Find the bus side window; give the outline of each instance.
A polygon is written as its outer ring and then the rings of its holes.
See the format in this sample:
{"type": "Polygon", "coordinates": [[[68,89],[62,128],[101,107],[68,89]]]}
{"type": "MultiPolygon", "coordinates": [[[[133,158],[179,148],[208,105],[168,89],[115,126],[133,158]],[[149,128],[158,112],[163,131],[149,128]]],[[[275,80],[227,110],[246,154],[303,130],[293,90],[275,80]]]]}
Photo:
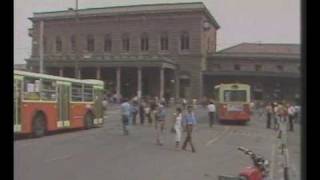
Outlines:
{"type": "Polygon", "coordinates": [[[80,84],[72,84],[72,93],[71,97],[73,102],[78,102],[82,101],[82,85],[80,84]]]}
{"type": "Polygon", "coordinates": [[[39,93],[40,80],[35,78],[27,77],[25,77],[24,82],[24,100],[40,100],[40,91],[39,93]]]}
{"type": "Polygon", "coordinates": [[[56,85],[55,81],[49,80],[42,80],[41,96],[41,100],[52,101],[56,101],[57,86],[56,85]]]}
{"type": "Polygon", "coordinates": [[[84,85],[83,95],[84,97],[84,101],[93,101],[93,89],[92,85],[84,85]]]}

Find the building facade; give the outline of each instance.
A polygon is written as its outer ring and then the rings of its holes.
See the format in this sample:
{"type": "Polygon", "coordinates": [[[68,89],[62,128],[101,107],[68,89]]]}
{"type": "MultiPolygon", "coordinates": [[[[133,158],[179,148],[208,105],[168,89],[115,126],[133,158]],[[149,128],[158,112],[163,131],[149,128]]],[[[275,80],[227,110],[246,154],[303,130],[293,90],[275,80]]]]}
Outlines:
{"type": "Polygon", "coordinates": [[[191,3],[157,4],[85,9],[77,10],[70,9],[63,11],[34,13],[33,17],[29,18],[33,24],[28,34],[32,37],[32,55],[27,60],[27,68],[32,71],[38,72],[40,55],[39,50],[41,21],[43,25],[43,47],[44,71],[49,74],[85,79],[94,78],[104,80],[107,88],[121,96],[131,97],[136,95],[141,96],[188,98],[212,97],[212,90],[215,85],[226,82],[244,82],[252,85],[255,99],[279,98],[286,94],[290,98],[299,94],[299,76],[300,52],[296,45],[261,45],[245,43],[216,53],[218,23],[210,13],[203,3],[191,3]]]}
{"type": "Polygon", "coordinates": [[[255,100],[299,100],[300,96],[300,46],[296,44],[269,44],[248,43],[244,43],[222,50],[209,56],[207,60],[207,70],[203,72],[205,84],[205,96],[212,96],[212,91],[214,86],[223,83],[237,82],[250,84],[252,89],[252,98],[255,100]]]}
{"type": "Polygon", "coordinates": [[[177,4],[162,4],[86,9],[75,11],[71,9],[66,11],[35,13],[30,19],[34,26],[29,30],[32,37],[32,55],[27,61],[28,67],[33,71],[38,71],[39,57],[40,21],[43,21],[43,47],[45,72],[49,74],[80,78],[94,78],[104,80],[109,87],[122,96],[146,95],[162,97],[164,96],[197,98],[201,95],[203,84],[201,73],[205,62],[206,54],[210,52],[214,53],[216,49],[216,32],[220,27],[203,3],[179,3],[177,4]]]}

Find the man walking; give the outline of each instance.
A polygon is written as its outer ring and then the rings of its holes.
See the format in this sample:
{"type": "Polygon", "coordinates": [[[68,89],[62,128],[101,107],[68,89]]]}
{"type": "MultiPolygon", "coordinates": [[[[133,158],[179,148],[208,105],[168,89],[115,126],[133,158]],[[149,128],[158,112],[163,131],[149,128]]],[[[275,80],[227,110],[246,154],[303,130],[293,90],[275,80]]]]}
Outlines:
{"type": "Polygon", "coordinates": [[[162,103],[160,103],[158,107],[157,116],[155,124],[156,132],[156,143],[161,146],[162,144],[163,146],[162,139],[163,134],[164,130],[164,127],[166,115],[165,109],[164,105],[165,105],[163,101],[162,103]]]}
{"type": "Polygon", "coordinates": [[[194,146],[192,142],[192,131],[196,123],[196,119],[194,114],[192,110],[192,106],[188,106],[187,108],[187,112],[183,119],[183,123],[184,123],[186,129],[187,135],[183,144],[182,149],[182,150],[186,150],[187,143],[189,143],[191,146],[193,154],[194,153],[196,152],[194,146]]]}
{"type": "Polygon", "coordinates": [[[125,135],[129,135],[128,129],[130,114],[131,107],[130,107],[131,105],[129,104],[127,99],[125,98],[124,97],[123,102],[121,105],[122,122],[124,136],[125,135]]]}
{"type": "Polygon", "coordinates": [[[266,124],[267,128],[271,128],[271,120],[272,112],[272,108],[271,104],[269,104],[266,106],[266,110],[267,122],[267,126],[266,124]]]}
{"type": "Polygon", "coordinates": [[[131,112],[132,124],[135,125],[136,125],[136,119],[138,111],[138,103],[135,99],[132,101],[131,112]]]}
{"type": "Polygon", "coordinates": [[[210,100],[208,107],[209,122],[210,128],[212,128],[213,123],[214,125],[215,118],[216,108],[213,102],[211,101],[210,100]]]}
{"type": "Polygon", "coordinates": [[[288,111],[289,119],[289,125],[290,131],[294,131],[294,123],[295,113],[296,115],[295,107],[293,105],[289,105],[288,111]]]}
{"type": "Polygon", "coordinates": [[[144,124],[145,114],[145,106],[146,106],[144,101],[142,100],[140,104],[139,110],[140,120],[140,124],[143,125],[144,124]]]}

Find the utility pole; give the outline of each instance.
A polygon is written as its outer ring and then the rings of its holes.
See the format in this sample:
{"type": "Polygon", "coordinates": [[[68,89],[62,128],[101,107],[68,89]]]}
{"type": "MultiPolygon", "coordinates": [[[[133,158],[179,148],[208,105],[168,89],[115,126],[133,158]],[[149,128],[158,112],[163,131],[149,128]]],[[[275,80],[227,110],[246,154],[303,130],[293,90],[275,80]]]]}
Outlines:
{"type": "Polygon", "coordinates": [[[43,20],[40,20],[40,31],[39,46],[39,52],[40,60],[40,64],[39,68],[40,68],[39,72],[42,73],[44,73],[43,60],[43,32],[44,24],[43,20]]]}

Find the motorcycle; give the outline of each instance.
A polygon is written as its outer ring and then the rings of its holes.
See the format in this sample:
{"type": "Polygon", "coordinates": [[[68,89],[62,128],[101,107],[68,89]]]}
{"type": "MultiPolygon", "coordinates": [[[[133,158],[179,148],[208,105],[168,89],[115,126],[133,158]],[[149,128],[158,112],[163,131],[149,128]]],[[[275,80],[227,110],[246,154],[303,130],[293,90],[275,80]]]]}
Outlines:
{"type": "Polygon", "coordinates": [[[248,155],[252,160],[254,165],[247,167],[240,172],[238,176],[234,177],[228,176],[219,176],[218,179],[221,180],[265,180],[268,178],[270,165],[269,166],[269,161],[265,159],[261,156],[256,154],[250,150],[243,147],[238,147],[238,150],[245,153],[245,155],[248,155]]]}

